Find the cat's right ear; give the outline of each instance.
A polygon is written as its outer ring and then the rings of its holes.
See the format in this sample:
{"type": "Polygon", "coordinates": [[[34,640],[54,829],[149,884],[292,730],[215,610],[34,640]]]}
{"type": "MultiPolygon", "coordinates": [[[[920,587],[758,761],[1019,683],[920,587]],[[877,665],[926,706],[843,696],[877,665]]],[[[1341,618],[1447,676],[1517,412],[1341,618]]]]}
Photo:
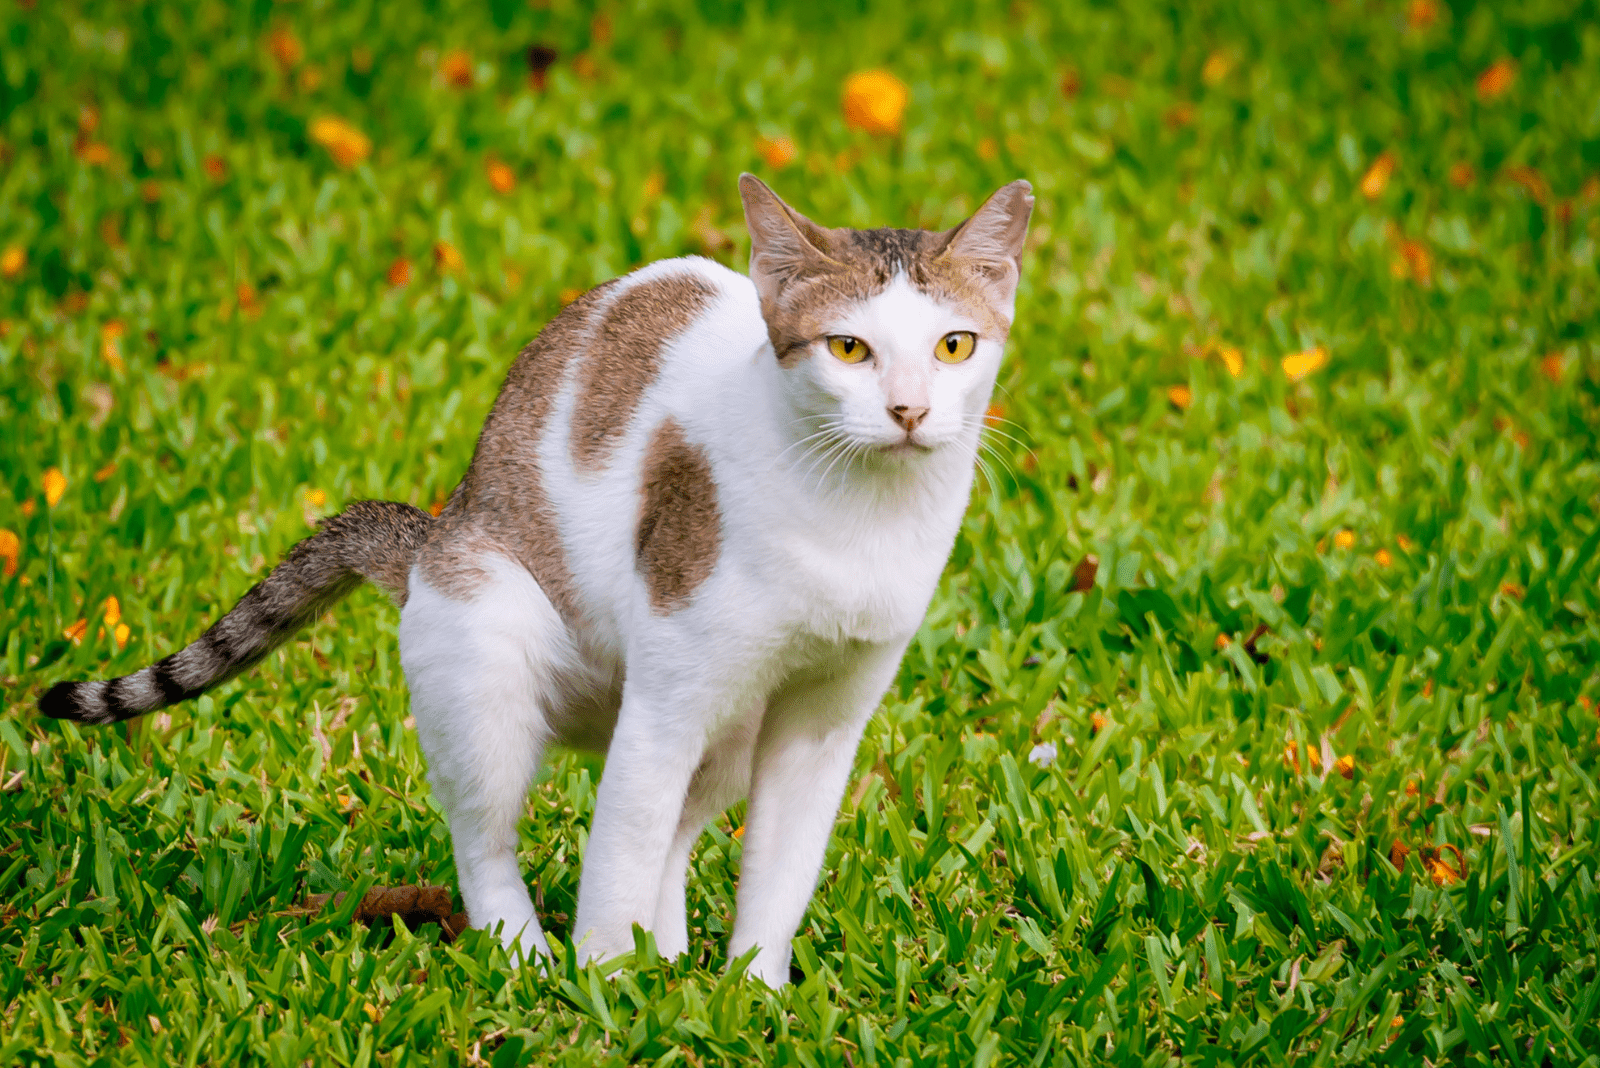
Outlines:
{"type": "Polygon", "coordinates": [[[828,232],[789,207],[764,183],[752,174],[744,173],[739,182],[747,226],[752,244],[748,271],[765,308],[775,301],[777,292],[786,284],[799,277],[840,266],[826,253],[830,243],[828,232]]]}

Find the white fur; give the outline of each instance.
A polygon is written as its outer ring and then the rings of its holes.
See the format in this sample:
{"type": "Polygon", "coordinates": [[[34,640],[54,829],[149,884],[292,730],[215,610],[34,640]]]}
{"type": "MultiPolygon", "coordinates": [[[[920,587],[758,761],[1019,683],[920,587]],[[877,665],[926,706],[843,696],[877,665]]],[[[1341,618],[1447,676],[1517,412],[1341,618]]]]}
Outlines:
{"type": "Polygon", "coordinates": [[[462,893],[473,923],[536,952],[545,946],[515,859],[516,824],[546,744],[609,745],[581,879],[575,930],[586,958],[607,959],[632,948],[632,924],[651,929],[664,953],[687,950],[683,881],[692,846],[705,823],[742,796],[751,799],[730,958],[759,945],[751,972],[775,987],[787,981],[791,940],[809,900],[861,733],[926,610],[966,506],[981,420],[1000,360],[1000,343],[985,338],[962,365],[942,365],[932,353],[945,333],[979,326],[897,279],[878,298],[845,312],[836,330],[867,342],[874,359],[850,366],[831,357],[823,344],[789,368],[777,363],[750,280],[704,259],[656,263],[623,281],[631,286],[668,273],[694,273],[716,287],[718,298],[664,353],[660,373],[603,472],[579,472],[570,462],[568,424],[577,400],[570,374],[537,448],[587,623],[571,632],[527,572],[504,558],[482,561],[492,577],[467,603],[446,598],[414,571],[401,624],[401,652],[433,786],[450,820],[462,893]],[[687,606],[669,615],[654,614],[634,557],[642,458],[651,433],[669,416],[710,456],[721,515],[721,555],[687,606]],[[932,409],[909,439],[886,410],[906,397],[932,409]]]}

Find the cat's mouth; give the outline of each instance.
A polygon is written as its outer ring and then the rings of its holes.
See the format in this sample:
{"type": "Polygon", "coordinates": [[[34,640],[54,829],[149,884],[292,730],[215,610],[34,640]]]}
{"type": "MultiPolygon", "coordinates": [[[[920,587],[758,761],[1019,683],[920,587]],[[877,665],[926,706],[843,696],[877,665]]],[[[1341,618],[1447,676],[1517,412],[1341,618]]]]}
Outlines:
{"type": "Polygon", "coordinates": [[[880,454],[897,457],[908,457],[927,454],[934,451],[934,446],[916,440],[909,434],[902,439],[879,446],[878,450],[880,454]]]}

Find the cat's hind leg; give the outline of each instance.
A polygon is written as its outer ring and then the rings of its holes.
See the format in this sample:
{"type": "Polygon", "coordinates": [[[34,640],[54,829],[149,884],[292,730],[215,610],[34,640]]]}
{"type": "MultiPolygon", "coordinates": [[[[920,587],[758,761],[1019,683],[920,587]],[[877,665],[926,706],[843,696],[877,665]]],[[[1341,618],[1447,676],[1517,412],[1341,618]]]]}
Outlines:
{"type": "Polygon", "coordinates": [[[417,733],[429,762],[429,781],[448,819],[460,891],[472,926],[498,933],[507,949],[543,953],[548,950],[517,860],[518,824],[550,733],[546,713],[558,696],[554,682],[562,657],[570,655],[570,639],[557,612],[527,570],[498,556],[478,561],[485,578],[461,596],[450,596],[426,582],[421,569],[414,571],[399,628],[401,659],[410,690],[417,733]]]}

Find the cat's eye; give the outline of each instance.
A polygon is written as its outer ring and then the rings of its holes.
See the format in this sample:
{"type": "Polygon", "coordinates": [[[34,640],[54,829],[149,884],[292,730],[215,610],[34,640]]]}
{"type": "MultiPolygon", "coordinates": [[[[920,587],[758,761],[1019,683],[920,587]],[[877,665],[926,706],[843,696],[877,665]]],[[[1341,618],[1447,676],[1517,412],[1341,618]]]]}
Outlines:
{"type": "Polygon", "coordinates": [[[966,360],[974,351],[976,339],[972,332],[964,331],[957,331],[946,334],[936,345],[935,354],[940,361],[954,364],[966,360]]]}
{"type": "Polygon", "coordinates": [[[842,362],[852,364],[860,362],[870,354],[868,347],[863,342],[856,338],[844,335],[832,335],[827,338],[827,342],[830,353],[842,362]]]}

